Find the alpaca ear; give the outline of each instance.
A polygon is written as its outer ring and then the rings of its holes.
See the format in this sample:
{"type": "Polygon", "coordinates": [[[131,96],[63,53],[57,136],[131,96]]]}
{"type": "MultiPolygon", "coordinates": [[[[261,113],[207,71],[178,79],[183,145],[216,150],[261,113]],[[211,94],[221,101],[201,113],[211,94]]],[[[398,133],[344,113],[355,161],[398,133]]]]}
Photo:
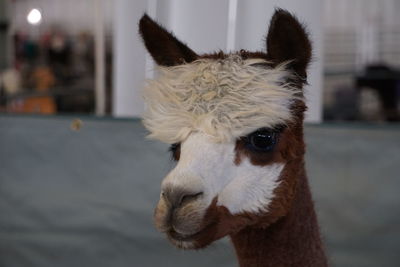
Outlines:
{"type": "Polygon", "coordinates": [[[158,64],[164,66],[172,66],[182,64],[186,62],[192,62],[198,58],[197,54],[188,47],[183,43],[177,39],[174,35],[166,30],[161,26],[154,21],[146,14],[144,14],[139,23],[139,32],[148,51],[156,62],[158,64]]]}
{"type": "Polygon", "coordinates": [[[302,24],[297,19],[297,18],[285,10],[277,8],[271,20],[269,29],[266,40],[268,59],[277,64],[287,61],[292,61],[289,64],[289,68],[293,69],[297,74],[306,79],[306,70],[311,58],[312,51],[311,44],[306,31],[302,24]]]}

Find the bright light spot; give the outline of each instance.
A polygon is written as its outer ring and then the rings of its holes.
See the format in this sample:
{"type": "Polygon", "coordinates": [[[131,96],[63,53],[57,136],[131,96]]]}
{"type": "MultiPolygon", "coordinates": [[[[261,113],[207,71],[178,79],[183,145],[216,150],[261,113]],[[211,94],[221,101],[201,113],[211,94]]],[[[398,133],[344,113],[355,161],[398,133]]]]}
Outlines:
{"type": "Polygon", "coordinates": [[[37,9],[33,9],[28,13],[27,18],[27,20],[29,24],[35,25],[40,23],[42,18],[41,12],[37,9]]]}

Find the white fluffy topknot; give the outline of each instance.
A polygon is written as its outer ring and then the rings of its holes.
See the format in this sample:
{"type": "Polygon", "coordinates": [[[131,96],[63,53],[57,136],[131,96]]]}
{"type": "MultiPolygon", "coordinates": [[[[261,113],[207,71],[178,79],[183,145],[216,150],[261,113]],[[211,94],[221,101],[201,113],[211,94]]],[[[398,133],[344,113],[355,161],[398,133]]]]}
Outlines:
{"type": "Polygon", "coordinates": [[[292,119],[290,104],[299,97],[300,89],[292,86],[286,82],[291,73],[285,69],[285,65],[280,65],[274,68],[268,67],[268,62],[262,59],[249,59],[243,60],[239,55],[232,55],[224,59],[200,59],[190,63],[171,67],[159,67],[158,78],[148,81],[144,89],[146,108],[143,119],[144,125],[150,132],[149,137],[158,139],[169,144],[183,142],[191,132],[203,132],[216,142],[228,142],[263,127],[273,127],[279,124],[285,124],[292,119]]]}

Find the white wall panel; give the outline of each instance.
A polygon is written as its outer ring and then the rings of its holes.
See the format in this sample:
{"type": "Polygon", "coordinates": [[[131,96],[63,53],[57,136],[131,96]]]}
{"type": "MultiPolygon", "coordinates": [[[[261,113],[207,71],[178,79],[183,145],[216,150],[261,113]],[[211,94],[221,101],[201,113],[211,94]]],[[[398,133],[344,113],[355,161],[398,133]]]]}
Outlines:
{"type": "Polygon", "coordinates": [[[172,0],[162,1],[158,0],[159,6],[157,13],[157,17],[160,22],[170,30],[181,40],[188,44],[192,49],[198,53],[205,53],[220,50],[226,51],[227,44],[228,18],[229,0],[179,0],[172,0]]]}
{"type": "Polygon", "coordinates": [[[143,85],[145,76],[145,66],[146,62],[145,55],[145,50],[139,35],[137,23],[147,8],[148,0],[115,0],[114,28],[114,81],[113,104],[113,115],[120,117],[131,116],[140,116],[144,107],[141,93],[141,89],[143,85]]]}

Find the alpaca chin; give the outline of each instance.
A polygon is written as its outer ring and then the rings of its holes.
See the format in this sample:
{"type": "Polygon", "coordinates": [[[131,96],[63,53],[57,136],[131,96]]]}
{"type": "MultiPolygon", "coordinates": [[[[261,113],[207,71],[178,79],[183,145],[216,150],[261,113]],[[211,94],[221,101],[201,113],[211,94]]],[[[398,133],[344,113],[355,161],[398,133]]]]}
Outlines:
{"type": "Polygon", "coordinates": [[[167,236],[169,241],[175,246],[180,249],[188,250],[193,249],[197,249],[196,243],[193,241],[182,241],[174,239],[169,236],[167,236]]]}
{"type": "Polygon", "coordinates": [[[215,224],[210,224],[204,227],[199,231],[191,235],[183,235],[176,232],[172,230],[166,233],[169,240],[172,244],[179,248],[184,249],[201,249],[206,247],[214,241],[219,238],[215,235],[217,227],[215,224]]]}

